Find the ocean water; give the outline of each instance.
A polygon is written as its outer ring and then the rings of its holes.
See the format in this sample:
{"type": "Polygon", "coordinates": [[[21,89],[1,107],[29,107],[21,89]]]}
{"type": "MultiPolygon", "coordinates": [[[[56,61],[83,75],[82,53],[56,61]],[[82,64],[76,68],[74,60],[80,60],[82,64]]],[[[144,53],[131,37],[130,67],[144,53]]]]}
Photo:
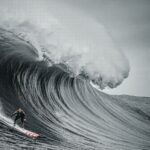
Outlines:
{"type": "Polygon", "coordinates": [[[70,72],[64,64],[55,64],[49,65],[49,60],[45,58],[42,60],[38,60],[37,50],[29,43],[20,38],[8,31],[0,29],[0,92],[1,109],[0,122],[0,149],[15,149],[37,149],[42,150],[49,149],[64,150],[68,149],[81,150],[101,150],[150,150],[150,99],[148,98],[125,96],[114,96],[103,93],[92,87],[88,79],[84,75],[76,76],[72,76],[70,72]],[[10,114],[20,107],[27,113],[27,120],[25,124],[25,128],[35,132],[41,134],[41,137],[35,141],[29,138],[17,131],[12,131],[8,122],[12,122],[10,114]]]}
{"type": "Polygon", "coordinates": [[[13,2],[1,0],[0,5],[0,36],[0,149],[5,150],[104,150],[150,150],[150,98],[146,97],[138,97],[125,95],[119,96],[106,94],[93,87],[90,83],[94,83],[102,89],[106,87],[114,88],[123,82],[128,76],[130,68],[128,60],[120,50],[115,46],[106,29],[103,25],[76,8],[66,3],[55,1],[27,1],[14,0],[13,2]],[[25,128],[40,134],[40,138],[34,140],[26,136],[17,130],[12,130],[13,118],[10,117],[13,112],[20,107],[27,113],[26,117],[25,128]]]}

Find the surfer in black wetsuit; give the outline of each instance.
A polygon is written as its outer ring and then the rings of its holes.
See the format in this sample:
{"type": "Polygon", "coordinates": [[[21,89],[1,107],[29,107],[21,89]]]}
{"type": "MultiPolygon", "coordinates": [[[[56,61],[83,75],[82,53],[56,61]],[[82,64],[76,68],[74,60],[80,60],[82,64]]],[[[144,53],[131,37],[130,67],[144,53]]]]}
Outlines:
{"type": "Polygon", "coordinates": [[[17,120],[20,119],[21,119],[22,127],[24,127],[25,116],[25,112],[20,108],[14,112],[11,116],[11,117],[15,115],[16,115],[14,121],[14,127],[15,125],[17,120]]]}

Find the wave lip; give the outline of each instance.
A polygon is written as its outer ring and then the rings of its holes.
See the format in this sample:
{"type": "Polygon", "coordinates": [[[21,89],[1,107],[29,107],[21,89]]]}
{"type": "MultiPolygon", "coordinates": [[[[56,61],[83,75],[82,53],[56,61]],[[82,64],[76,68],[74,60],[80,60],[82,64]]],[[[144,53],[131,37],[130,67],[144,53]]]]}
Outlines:
{"type": "Polygon", "coordinates": [[[82,74],[90,79],[102,89],[106,87],[114,88],[115,87],[122,83],[123,80],[128,77],[129,71],[129,64],[127,59],[121,51],[115,45],[112,39],[107,30],[103,25],[103,24],[85,14],[80,10],[76,10],[73,6],[61,3],[53,2],[37,1],[27,1],[25,2],[16,0],[12,2],[7,1],[2,3],[1,7],[0,27],[7,30],[12,32],[18,36],[26,41],[30,42],[35,48],[38,53],[39,60],[44,60],[43,55],[51,61],[48,63],[60,64],[64,64],[70,72],[71,72],[76,76],[82,74]],[[16,5],[20,7],[16,10],[16,5]],[[62,13],[61,10],[67,10],[62,13]]]}

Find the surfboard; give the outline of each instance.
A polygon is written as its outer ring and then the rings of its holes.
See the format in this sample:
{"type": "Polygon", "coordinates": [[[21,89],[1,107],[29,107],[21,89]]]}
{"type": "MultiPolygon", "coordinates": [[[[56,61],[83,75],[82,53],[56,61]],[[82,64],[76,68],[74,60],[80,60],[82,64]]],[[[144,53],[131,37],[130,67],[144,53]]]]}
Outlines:
{"type": "Polygon", "coordinates": [[[33,139],[38,139],[36,138],[40,137],[40,134],[36,133],[32,131],[30,131],[26,129],[22,128],[17,125],[13,127],[13,130],[15,130],[33,139]]]}
{"type": "Polygon", "coordinates": [[[2,122],[5,124],[7,124],[10,128],[11,131],[15,130],[33,139],[38,139],[36,138],[40,137],[40,134],[36,133],[32,131],[30,131],[21,127],[18,125],[16,123],[15,127],[14,124],[12,120],[13,119],[7,118],[9,117],[3,116],[1,115],[0,117],[2,122]]]}
{"type": "Polygon", "coordinates": [[[24,132],[23,132],[25,135],[34,139],[36,139],[41,136],[39,134],[28,130],[24,130],[24,132]]]}

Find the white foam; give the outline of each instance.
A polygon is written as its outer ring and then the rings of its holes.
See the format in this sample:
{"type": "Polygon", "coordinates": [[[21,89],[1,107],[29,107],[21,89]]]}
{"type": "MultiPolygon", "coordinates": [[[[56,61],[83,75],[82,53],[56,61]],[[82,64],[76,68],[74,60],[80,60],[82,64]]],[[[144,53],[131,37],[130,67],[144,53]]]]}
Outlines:
{"type": "Polygon", "coordinates": [[[0,22],[0,27],[1,27],[14,32],[21,37],[29,41],[38,49],[40,61],[42,59],[43,53],[49,57],[53,62],[58,63],[64,63],[69,66],[76,76],[82,72],[85,72],[89,77],[92,80],[102,89],[108,86],[112,88],[120,84],[128,75],[129,69],[129,65],[127,60],[122,52],[115,46],[106,29],[103,25],[79,10],[70,5],[65,4],[52,1],[28,1],[21,1],[16,0],[12,1],[2,1],[0,7],[1,11],[0,22]]]}

